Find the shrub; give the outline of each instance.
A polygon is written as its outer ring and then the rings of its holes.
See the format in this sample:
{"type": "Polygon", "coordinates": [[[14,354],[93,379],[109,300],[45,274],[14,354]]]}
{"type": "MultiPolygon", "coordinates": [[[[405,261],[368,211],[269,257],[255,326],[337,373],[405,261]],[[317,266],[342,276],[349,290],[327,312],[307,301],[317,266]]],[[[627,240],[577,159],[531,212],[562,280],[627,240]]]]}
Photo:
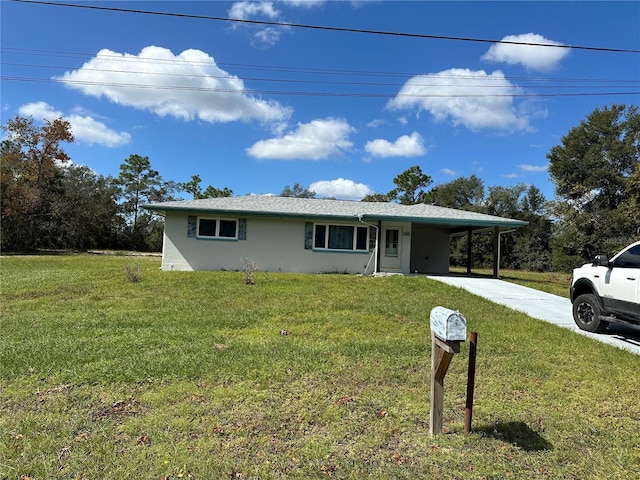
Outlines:
{"type": "Polygon", "coordinates": [[[141,281],[141,268],[140,264],[125,264],[125,270],[127,278],[130,283],[137,283],[141,281]]]}

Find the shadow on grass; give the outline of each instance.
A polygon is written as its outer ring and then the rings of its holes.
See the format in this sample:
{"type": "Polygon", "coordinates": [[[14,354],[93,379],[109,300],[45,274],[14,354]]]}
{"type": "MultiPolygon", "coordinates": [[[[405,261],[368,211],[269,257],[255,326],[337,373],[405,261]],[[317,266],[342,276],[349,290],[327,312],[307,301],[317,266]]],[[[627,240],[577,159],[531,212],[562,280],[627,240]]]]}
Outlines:
{"type": "Polygon", "coordinates": [[[474,431],[488,437],[491,437],[504,442],[509,443],[526,451],[536,451],[551,450],[553,445],[523,422],[517,421],[512,422],[496,423],[487,426],[475,427],[474,431]]]}

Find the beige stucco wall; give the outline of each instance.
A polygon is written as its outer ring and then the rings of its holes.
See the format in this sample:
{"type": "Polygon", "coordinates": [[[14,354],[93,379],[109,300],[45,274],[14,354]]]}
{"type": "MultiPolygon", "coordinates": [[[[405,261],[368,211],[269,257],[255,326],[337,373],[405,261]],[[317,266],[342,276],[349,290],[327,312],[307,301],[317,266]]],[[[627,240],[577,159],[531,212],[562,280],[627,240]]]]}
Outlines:
{"type": "Polygon", "coordinates": [[[309,273],[341,272],[350,273],[373,273],[374,261],[371,252],[331,252],[305,249],[305,220],[267,217],[247,217],[247,229],[246,240],[229,240],[188,238],[187,233],[188,214],[168,212],[165,220],[162,269],[167,270],[242,270],[244,266],[243,257],[255,261],[258,269],[262,271],[279,271],[309,273]],[[370,267],[365,271],[368,263],[370,267]]]}
{"type": "Polygon", "coordinates": [[[450,238],[448,230],[426,225],[414,225],[412,229],[411,252],[411,271],[421,273],[431,273],[444,274],[449,272],[449,268],[450,238]]]}

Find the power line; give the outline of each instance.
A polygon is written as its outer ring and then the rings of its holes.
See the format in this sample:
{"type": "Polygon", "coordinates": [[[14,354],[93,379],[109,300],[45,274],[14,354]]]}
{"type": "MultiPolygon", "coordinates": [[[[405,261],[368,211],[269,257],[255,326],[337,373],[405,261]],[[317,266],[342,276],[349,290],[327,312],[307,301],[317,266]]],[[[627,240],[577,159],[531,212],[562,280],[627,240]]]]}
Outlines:
{"type": "Polygon", "coordinates": [[[426,94],[420,94],[416,93],[408,94],[399,93],[395,94],[354,92],[329,92],[307,91],[291,91],[256,89],[243,89],[221,88],[175,85],[159,85],[132,83],[106,82],[100,82],[73,80],[50,79],[10,76],[1,75],[0,80],[8,81],[52,83],[86,86],[96,86],[122,88],[204,92],[217,93],[233,93],[249,95],[266,95],[328,97],[386,98],[404,97],[409,98],[457,98],[520,97],[571,97],[639,95],[640,91],[622,92],[579,92],[557,93],[523,93],[513,92],[501,94],[473,93],[438,94],[434,93],[426,94]]]}
{"type": "MultiPolygon", "coordinates": [[[[402,87],[406,82],[394,82],[349,81],[339,80],[330,81],[264,77],[243,77],[242,81],[320,85],[358,86],[363,87],[369,86],[374,87],[402,87]]],[[[217,75],[157,72],[137,70],[106,69],[96,68],[82,68],[82,72],[94,72],[120,74],[136,76],[136,75],[197,79],[229,80],[233,78],[228,75],[217,75]]],[[[570,84],[560,84],[534,85],[538,88],[594,88],[599,83],[606,83],[602,88],[630,88],[640,86],[640,82],[636,81],[624,80],[553,79],[555,81],[562,81],[570,84]],[[612,85],[613,81],[618,85],[612,85]]],[[[483,82],[477,84],[465,83],[464,88],[504,88],[506,85],[488,85],[487,82],[509,80],[508,76],[496,79],[489,77],[480,77],[474,78],[451,75],[418,75],[425,80],[440,81],[444,79],[462,79],[483,82]]],[[[7,66],[46,69],[72,69],[75,67],[58,65],[46,65],[0,62],[3,67],[7,66]]],[[[448,85],[441,83],[419,83],[413,82],[412,87],[442,87],[448,85]]],[[[552,79],[526,79],[531,82],[551,81],[552,79]]],[[[519,88],[533,85],[518,84],[519,88]]]]}
{"type": "MultiPolygon", "coordinates": [[[[209,67],[231,66],[237,69],[242,69],[307,74],[314,74],[314,80],[267,77],[243,77],[242,80],[270,82],[372,86],[401,86],[405,81],[395,83],[362,81],[357,82],[341,80],[332,81],[316,80],[315,76],[321,75],[373,77],[418,77],[425,80],[458,79],[472,79],[473,77],[448,74],[424,74],[413,72],[390,72],[326,69],[315,68],[216,62],[201,62],[176,58],[170,59],[146,57],[142,58],[117,54],[112,55],[101,53],[94,57],[92,53],[71,52],[47,50],[35,50],[1,46],[0,50],[5,51],[5,57],[13,53],[23,55],[53,57],[90,58],[125,64],[136,63],[138,68],[148,65],[196,66],[209,67]]],[[[482,81],[485,87],[487,82],[504,80],[517,82],[538,83],[558,82],[578,84],[607,84],[607,88],[611,88],[613,83],[634,87],[640,85],[640,80],[592,78],[531,77],[507,76],[498,78],[483,76],[478,76],[474,80],[482,81]]],[[[160,72],[125,69],[107,69],[82,67],[82,71],[87,71],[196,78],[227,79],[232,77],[228,75],[216,75],[160,72]]],[[[76,66],[46,65],[30,63],[15,63],[2,61],[0,65],[33,68],[67,69],[74,70],[76,66]]],[[[554,87],[559,85],[545,85],[544,88],[554,87]]]]}
{"type": "Polygon", "coordinates": [[[581,46],[500,40],[484,39],[468,37],[446,36],[410,33],[341,27],[335,27],[315,25],[269,21],[258,20],[240,19],[212,16],[134,9],[53,2],[38,0],[10,0],[15,2],[62,7],[140,14],[204,20],[229,22],[260,25],[331,31],[403,37],[429,39],[489,43],[497,43],[517,45],[538,46],[579,50],[626,53],[640,53],[640,50],[604,47],[581,46]]]}

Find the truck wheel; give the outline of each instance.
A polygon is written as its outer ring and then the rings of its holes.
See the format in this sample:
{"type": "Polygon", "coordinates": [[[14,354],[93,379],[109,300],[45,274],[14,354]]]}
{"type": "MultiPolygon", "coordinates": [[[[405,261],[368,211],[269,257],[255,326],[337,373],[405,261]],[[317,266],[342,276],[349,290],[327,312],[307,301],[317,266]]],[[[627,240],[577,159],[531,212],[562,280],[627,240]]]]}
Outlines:
{"type": "Polygon", "coordinates": [[[594,294],[582,294],[576,298],[573,304],[573,317],[575,322],[579,328],[586,331],[595,333],[603,331],[607,326],[609,322],[600,321],[601,309],[594,294]]]}

